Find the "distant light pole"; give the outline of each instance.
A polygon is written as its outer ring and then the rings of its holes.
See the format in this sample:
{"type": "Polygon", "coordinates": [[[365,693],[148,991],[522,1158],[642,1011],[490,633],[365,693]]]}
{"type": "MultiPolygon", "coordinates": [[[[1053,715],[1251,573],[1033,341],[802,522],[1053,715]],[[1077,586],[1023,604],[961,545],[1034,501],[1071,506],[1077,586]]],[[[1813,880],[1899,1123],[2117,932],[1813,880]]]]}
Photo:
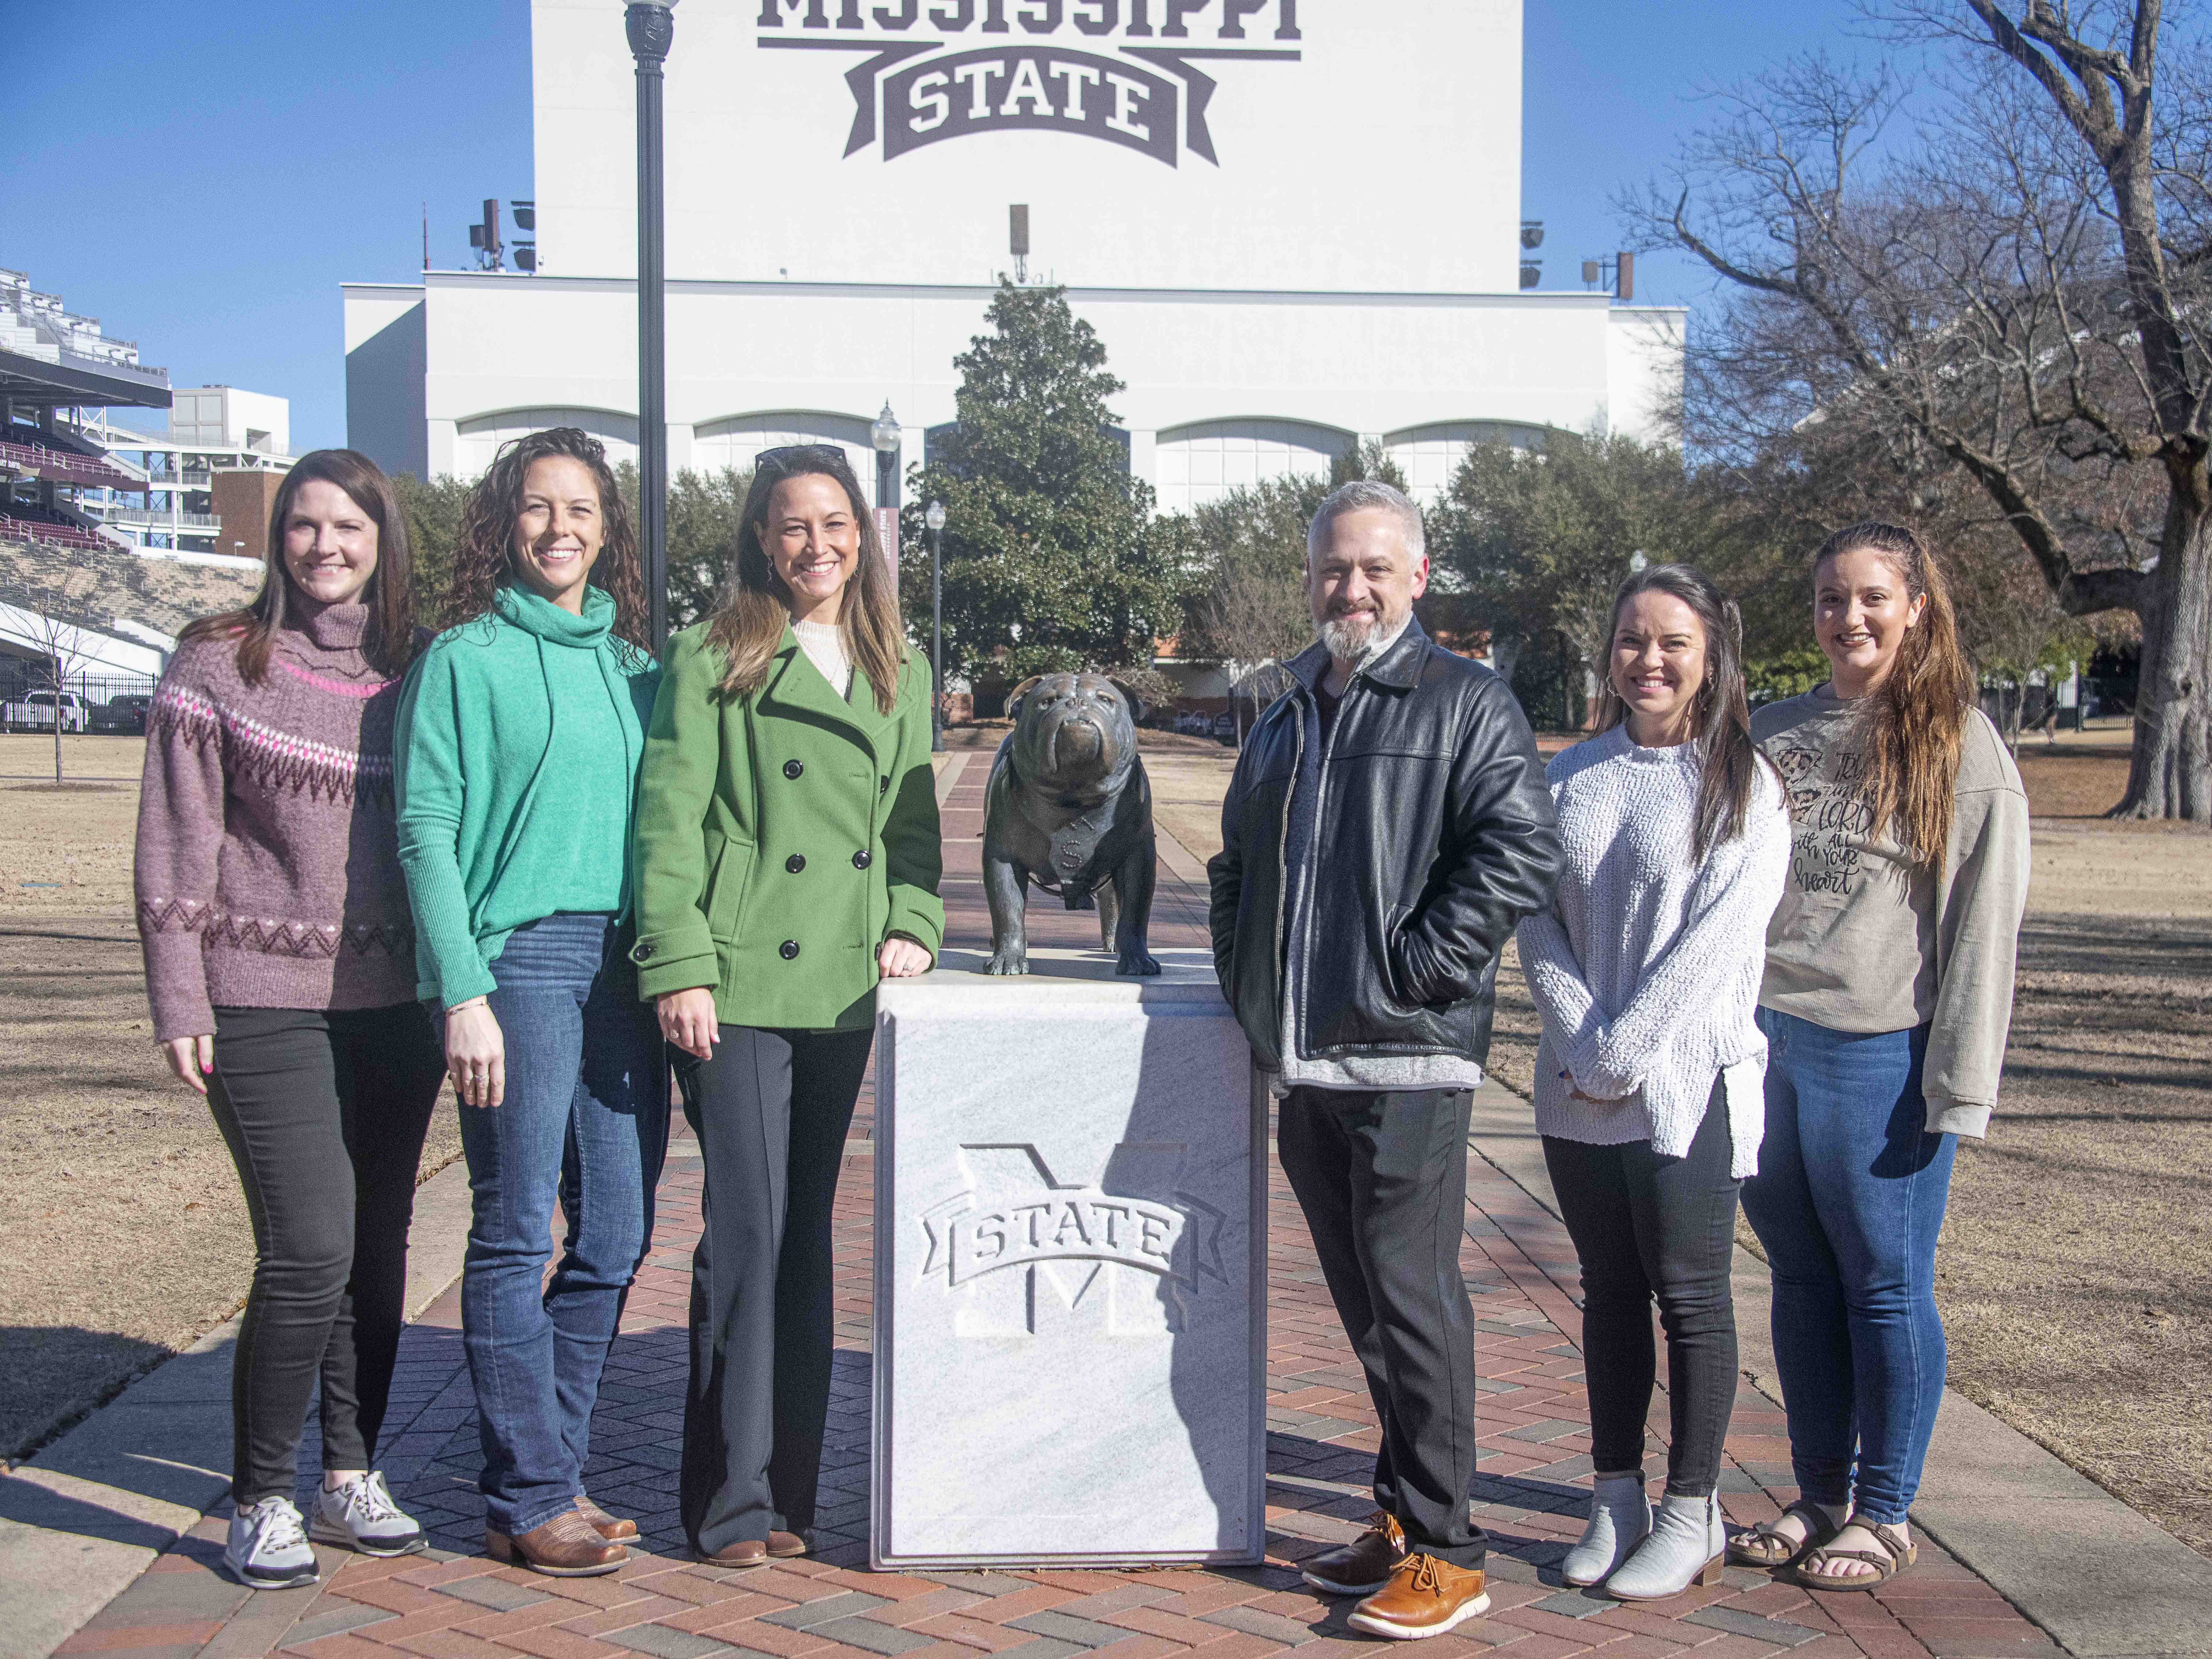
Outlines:
{"type": "Polygon", "coordinates": [[[942,653],[941,608],[941,533],[946,520],[946,512],[941,501],[931,501],[923,515],[930,548],[932,579],[932,652],[933,688],[932,708],[933,753],[944,751],[945,693],[942,653]]]}
{"type": "Polygon", "coordinates": [[[666,636],[665,528],[665,299],[663,186],[663,64],[672,43],[672,0],[630,0],[625,6],[625,30],[636,68],[636,192],[638,219],[640,553],[647,599],[648,641],[657,653],[666,636]]]}

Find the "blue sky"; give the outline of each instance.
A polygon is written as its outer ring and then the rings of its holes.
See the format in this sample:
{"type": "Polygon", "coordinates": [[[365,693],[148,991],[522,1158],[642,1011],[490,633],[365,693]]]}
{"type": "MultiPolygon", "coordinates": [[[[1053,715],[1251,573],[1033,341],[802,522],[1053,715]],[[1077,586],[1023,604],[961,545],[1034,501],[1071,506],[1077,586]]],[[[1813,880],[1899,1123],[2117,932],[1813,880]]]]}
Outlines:
{"type": "MultiPolygon", "coordinates": [[[[227,383],[289,398],[295,451],[344,440],[339,284],[345,280],[405,280],[421,268],[422,204],[428,202],[433,263],[452,269],[467,262],[465,229],[483,198],[531,194],[528,0],[327,0],[276,4],[208,0],[185,9],[147,0],[10,0],[0,125],[11,165],[0,169],[0,261],[139,345],[145,362],[168,368],[173,384],[227,383]]],[[[1817,43],[1863,56],[1849,0],[1527,0],[1523,215],[1547,222],[1546,287],[1579,287],[1579,262],[1616,246],[1613,195],[1662,164],[1680,136],[1708,116],[1693,94],[1817,43]]],[[[1682,261],[1644,260],[1638,297],[1695,303],[1705,286],[1682,261]]]]}

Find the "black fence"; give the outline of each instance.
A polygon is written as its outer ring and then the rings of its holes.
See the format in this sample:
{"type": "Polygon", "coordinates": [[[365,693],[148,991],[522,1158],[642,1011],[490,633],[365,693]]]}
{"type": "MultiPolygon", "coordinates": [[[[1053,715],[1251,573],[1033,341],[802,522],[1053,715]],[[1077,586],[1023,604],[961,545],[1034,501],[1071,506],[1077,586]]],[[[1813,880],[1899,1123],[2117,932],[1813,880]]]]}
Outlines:
{"type": "MultiPolygon", "coordinates": [[[[86,673],[64,676],[65,709],[62,723],[64,732],[126,735],[143,733],[147,704],[155,689],[156,680],[145,675],[86,673]]],[[[54,687],[51,674],[42,664],[0,657],[0,731],[52,731],[54,687]]]]}

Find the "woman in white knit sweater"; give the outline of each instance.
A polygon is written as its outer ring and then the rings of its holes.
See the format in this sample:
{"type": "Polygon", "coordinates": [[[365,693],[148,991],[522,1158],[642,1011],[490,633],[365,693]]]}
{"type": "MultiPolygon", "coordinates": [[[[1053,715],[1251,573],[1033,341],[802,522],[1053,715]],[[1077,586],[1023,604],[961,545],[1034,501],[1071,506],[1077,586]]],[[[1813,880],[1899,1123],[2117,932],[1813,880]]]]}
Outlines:
{"type": "Polygon", "coordinates": [[[1781,781],[1752,744],[1741,666],[1738,607],[1694,569],[1660,565],[1632,576],[1616,596],[1598,735],[1559,754],[1547,769],[1567,860],[1553,908],[1525,919],[1517,934],[1522,967],[1543,1021],[1534,1103],[1551,1176],[1582,1265],[1585,1361],[1595,1476],[1589,1526],[1562,1567],[1569,1583],[1598,1584],[1622,1600],[1657,1600],[1715,1579],[1726,1548],[1716,1487],[1738,1370],[1729,1269],[1739,1186],[1758,1166],[1766,1045],[1755,1020],[1768,920],[1782,892],[1790,849],[1781,781]],[[1656,1367],[1650,1309],[1656,1297],[1667,1339],[1671,1428],[1666,1490],[1656,1517],[1646,1499],[1641,1454],[1656,1367]]]}

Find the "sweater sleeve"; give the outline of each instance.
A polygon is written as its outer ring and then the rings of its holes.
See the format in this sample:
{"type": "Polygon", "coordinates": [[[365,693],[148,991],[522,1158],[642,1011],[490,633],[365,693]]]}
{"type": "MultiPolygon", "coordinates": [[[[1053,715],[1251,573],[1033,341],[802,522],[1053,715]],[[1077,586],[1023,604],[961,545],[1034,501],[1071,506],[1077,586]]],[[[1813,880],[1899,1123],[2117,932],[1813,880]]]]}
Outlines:
{"type": "Polygon", "coordinates": [[[1938,982],[1923,1079],[1927,1131],[1984,1137],[1996,1098],[2014,996],[2018,932],[2024,915],[2031,865],[2028,805],[2015,769],[1986,720],[1977,714],[1967,741],[1984,748],[1977,771],[1990,775],[1988,785],[1960,791],[1955,807],[1945,896],[1937,923],[1938,982]]]}
{"type": "Polygon", "coordinates": [[[942,874],[942,837],[930,752],[931,722],[927,691],[921,698],[905,697],[898,712],[901,738],[890,770],[890,805],[883,830],[890,906],[885,934],[902,933],[921,942],[934,958],[941,948],[945,915],[939,893],[942,874]]]}
{"type": "Polygon", "coordinates": [[[397,716],[394,746],[398,854],[417,933],[418,994],[446,1009],[495,989],[495,981],[477,946],[458,851],[465,791],[459,714],[459,693],[452,653],[434,647],[420,657],[404,684],[397,716]]]}
{"type": "Polygon", "coordinates": [[[211,1034],[214,1030],[204,954],[204,934],[216,896],[221,847],[225,827],[225,780],[219,716],[191,672],[191,656],[180,653],[155,693],[149,714],[134,861],[134,897],[156,1042],[211,1034]]]}
{"type": "MultiPolygon", "coordinates": [[[[720,977],[719,958],[705,910],[708,873],[704,827],[718,778],[725,733],[724,708],[717,694],[720,663],[695,631],[672,635],[665,649],[663,672],[645,742],[640,780],[635,847],[639,927],[634,958],[639,964],[640,996],[648,1000],[681,990],[718,986],[720,977]]],[[[732,722],[734,732],[743,733],[742,718],[732,722]]]]}
{"type": "Polygon", "coordinates": [[[1593,1032],[1597,1024],[1596,1004],[1583,979],[1571,939],[1553,906],[1529,915],[1519,923],[1516,937],[1521,966],[1544,1029],[1554,1034],[1559,1051],[1568,1052],[1593,1032]]]}
{"type": "Polygon", "coordinates": [[[1690,890],[1682,921],[1670,943],[1641,977],[1632,995],[1608,1022],[1589,1024],[1578,1039],[1565,1048],[1564,1062],[1582,1092],[1597,1099],[1621,1098],[1638,1090],[1647,1069],[1663,1055],[1678,1030],[1706,1018],[1711,999],[1700,992],[1719,963],[1744,951],[1764,954],[1766,925],[1782,896],[1790,864],[1790,822],[1778,785],[1761,765],[1742,834],[1711,848],[1690,890]]]}

